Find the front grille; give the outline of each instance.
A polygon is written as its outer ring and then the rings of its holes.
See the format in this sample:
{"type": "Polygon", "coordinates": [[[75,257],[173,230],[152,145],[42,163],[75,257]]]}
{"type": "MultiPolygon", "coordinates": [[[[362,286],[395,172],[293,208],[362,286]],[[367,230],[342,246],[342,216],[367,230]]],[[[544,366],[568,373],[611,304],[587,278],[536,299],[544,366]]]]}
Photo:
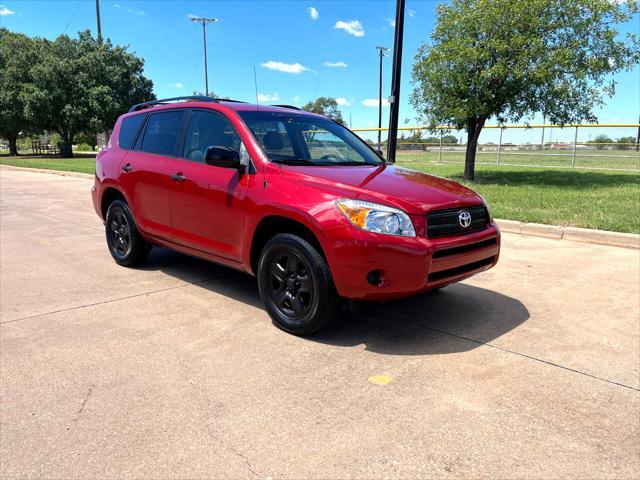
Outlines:
{"type": "Polygon", "coordinates": [[[467,273],[472,271],[486,266],[491,264],[495,260],[494,256],[468,264],[463,265],[449,269],[433,273],[428,275],[428,282],[433,282],[441,280],[458,275],[467,273]]]}
{"type": "Polygon", "coordinates": [[[494,237],[483,241],[442,250],[438,250],[433,254],[432,258],[435,259],[458,254],[493,246],[496,245],[497,239],[494,237]]]}
{"type": "Polygon", "coordinates": [[[485,228],[489,221],[489,217],[488,212],[485,206],[479,205],[480,206],[465,207],[432,212],[427,215],[427,234],[428,238],[436,238],[448,236],[461,235],[481,230],[485,228]],[[471,219],[471,224],[465,228],[460,225],[459,220],[459,215],[462,210],[469,212],[471,219]]]}

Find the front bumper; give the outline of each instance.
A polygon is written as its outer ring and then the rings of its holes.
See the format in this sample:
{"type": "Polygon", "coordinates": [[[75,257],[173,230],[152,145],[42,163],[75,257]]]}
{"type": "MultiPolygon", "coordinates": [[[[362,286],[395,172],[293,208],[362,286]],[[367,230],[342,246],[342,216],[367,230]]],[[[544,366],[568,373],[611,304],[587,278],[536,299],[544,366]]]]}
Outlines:
{"type": "Polygon", "coordinates": [[[466,235],[433,239],[422,237],[410,238],[373,234],[348,227],[332,229],[329,233],[330,245],[327,256],[338,293],[345,298],[361,300],[383,300],[403,297],[437,288],[462,280],[492,267],[497,263],[500,249],[500,233],[496,224],[492,222],[484,230],[466,235]]]}

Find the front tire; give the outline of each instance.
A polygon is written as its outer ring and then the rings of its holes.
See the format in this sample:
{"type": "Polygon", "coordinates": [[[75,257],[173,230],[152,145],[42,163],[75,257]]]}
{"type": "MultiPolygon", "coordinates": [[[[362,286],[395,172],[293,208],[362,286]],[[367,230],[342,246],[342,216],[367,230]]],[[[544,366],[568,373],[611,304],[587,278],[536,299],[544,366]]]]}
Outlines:
{"type": "Polygon", "coordinates": [[[293,234],[279,234],[272,238],[263,249],[258,265],[257,273],[260,296],[274,324],[283,330],[296,335],[309,335],[320,330],[329,324],[338,314],[339,299],[332,280],[329,268],[325,260],[309,242],[293,234]]]}
{"type": "Polygon", "coordinates": [[[151,247],[142,237],[138,230],[130,210],[127,204],[120,200],[115,200],[110,205],[107,212],[105,223],[105,231],[107,243],[110,252],[114,260],[121,266],[130,267],[143,264],[147,259],[151,247]]]}

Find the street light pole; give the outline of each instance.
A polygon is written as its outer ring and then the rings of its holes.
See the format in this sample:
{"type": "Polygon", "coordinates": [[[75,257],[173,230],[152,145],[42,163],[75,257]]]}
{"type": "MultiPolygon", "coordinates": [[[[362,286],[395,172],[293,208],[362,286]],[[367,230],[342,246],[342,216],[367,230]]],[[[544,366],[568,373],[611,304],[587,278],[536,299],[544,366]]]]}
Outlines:
{"type": "Polygon", "coordinates": [[[382,86],[383,76],[382,74],[383,58],[389,50],[387,47],[381,46],[376,46],[379,52],[379,110],[378,133],[378,150],[381,150],[381,145],[382,111],[382,86]]]}
{"type": "Polygon", "coordinates": [[[97,36],[98,42],[102,43],[102,41],[101,21],[99,0],[96,0],[96,8],[97,28],[97,36]]]}
{"type": "Polygon", "coordinates": [[[400,91],[402,53],[403,37],[405,0],[396,0],[396,22],[394,42],[392,83],[390,101],[390,112],[388,148],[387,160],[395,164],[398,124],[399,111],[400,91]]]}
{"type": "Polygon", "coordinates": [[[205,81],[205,95],[207,96],[209,95],[208,84],[208,79],[207,56],[206,33],[206,25],[209,23],[214,23],[219,21],[215,18],[199,17],[191,17],[192,21],[202,24],[203,32],[204,57],[205,81]]]}

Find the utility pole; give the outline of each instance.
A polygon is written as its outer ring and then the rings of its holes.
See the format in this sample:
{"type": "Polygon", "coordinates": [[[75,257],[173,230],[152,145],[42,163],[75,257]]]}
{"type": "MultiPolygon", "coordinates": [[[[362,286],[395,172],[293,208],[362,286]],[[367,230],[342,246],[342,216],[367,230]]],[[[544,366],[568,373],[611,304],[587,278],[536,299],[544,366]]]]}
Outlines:
{"type": "Polygon", "coordinates": [[[381,145],[382,111],[382,85],[383,77],[382,73],[383,61],[383,57],[386,57],[389,50],[387,47],[381,46],[376,46],[379,52],[379,110],[378,133],[378,150],[381,150],[381,145]]]}
{"type": "Polygon", "coordinates": [[[101,21],[100,10],[99,0],[96,0],[96,8],[97,28],[97,38],[99,43],[103,42],[102,41],[101,21]]]}
{"type": "Polygon", "coordinates": [[[214,23],[219,21],[215,18],[199,17],[191,17],[192,21],[202,24],[203,32],[204,57],[205,81],[205,95],[207,96],[209,95],[208,84],[208,78],[207,57],[206,34],[206,25],[209,23],[214,23]]]}
{"type": "Polygon", "coordinates": [[[636,147],[635,149],[637,153],[640,149],[640,115],[639,118],[638,123],[639,123],[637,135],[636,142],[636,147]]]}
{"type": "Polygon", "coordinates": [[[391,104],[390,113],[388,147],[388,153],[387,158],[391,163],[395,163],[398,125],[401,75],[403,35],[404,20],[405,0],[396,0],[396,23],[394,40],[393,63],[392,81],[390,101],[391,104]]]}

